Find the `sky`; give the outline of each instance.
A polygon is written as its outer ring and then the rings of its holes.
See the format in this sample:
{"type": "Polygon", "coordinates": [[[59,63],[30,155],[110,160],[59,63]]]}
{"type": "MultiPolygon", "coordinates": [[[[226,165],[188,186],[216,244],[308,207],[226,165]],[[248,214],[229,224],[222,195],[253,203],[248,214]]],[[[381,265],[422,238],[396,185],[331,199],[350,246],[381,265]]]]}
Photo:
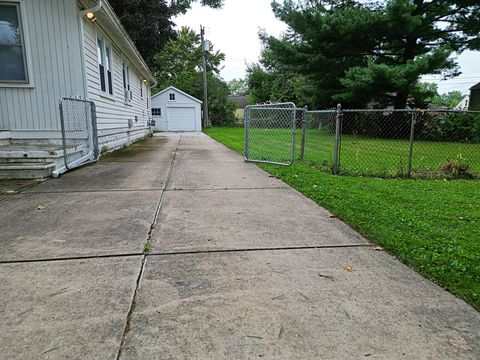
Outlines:
{"type": "MultiPolygon", "coordinates": [[[[245,78],[246,64],[257,62],[261,51],[261,45],[258,35],[259,29],[263,29],[270,35],[278,36],[287,29],[286,25],[275,18],[270,7],[271,0],[225,0],[224,8],[215,10],[207,7],[202,7],[196,2],[187,13],[174,19],[177,26],[188,26],[199,32],[201,24],[206,27],[206,38],[212,42],[215,50],[219,50],[227,55],[220,75],[227,81],[237,78],[245,78]]],[[[469,88],[480,81],[480,52],[467,51],[457,57],[462,74],[458,77],[443,82],[440,75],[426,75],[421,79],[424,81],[437,83],[439,92],[444,93],[454,90],[458,90],[467,95],[469,88]]]]}

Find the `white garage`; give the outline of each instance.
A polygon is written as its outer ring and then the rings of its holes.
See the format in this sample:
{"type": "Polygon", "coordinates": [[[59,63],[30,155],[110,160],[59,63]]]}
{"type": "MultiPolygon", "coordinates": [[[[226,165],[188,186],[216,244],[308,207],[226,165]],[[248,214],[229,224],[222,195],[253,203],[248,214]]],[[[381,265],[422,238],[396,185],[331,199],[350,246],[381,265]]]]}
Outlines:
{"type": "Polygon", "coordinates": [[[202,131],[201,120],[201,109],[202,101],[172,86],[167,88],[152,96],[152,105],[151,103],[152,118],[155,122],[154,130],[161,131],[172,131],[179,132],[202,131]]]}

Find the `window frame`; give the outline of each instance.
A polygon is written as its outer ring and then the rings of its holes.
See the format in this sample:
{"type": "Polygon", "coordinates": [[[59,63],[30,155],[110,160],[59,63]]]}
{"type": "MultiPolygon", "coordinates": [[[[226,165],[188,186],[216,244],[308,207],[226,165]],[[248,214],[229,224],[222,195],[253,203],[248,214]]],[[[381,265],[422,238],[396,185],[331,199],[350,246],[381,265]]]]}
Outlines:
{"type": "Polygon", "coordinates": [[[99,76],[101,96],[105,96],[113,99],[115,94],[114,83],[114,78],[113,47],[111,44],[103,34],[97,34],[97,59],[99,76]]]}
{"type": "Polygon", "coordinates": [[[169,93],[169,100],[167,101],[176,101],[176,97],[175,93],[169,93]],[[172,98],[173,96],[173,100],[172,98]]]}
{"type": "Polygon", "coordinates": [[[152,106],[151,111],[151,115],[154,116],[162,117],[163,116],[162,113],[162,108],[160,107],[153,108],[152,106]],[[154,110],[159,110],[159,113],[158,114],[154,114],[154,110]]]}
{"type": "Polygon", "coordinates": [[[26,15],[25,4],[25,0],[14,0],[4,1],[0,0],[0,5],[12,5],[16,7],[21,36],[21,42],[23,61],[25,80],[0,80],[0,88],[34,88],[33,74],[30,45],[29,37],[28,16],[26,15]]]}
{"type": "Polygon", "coordinates": [[[125,58],[123,61],[122,59],[122,80],[124,93],[124,97],[125,97],[125,93],[126,91],[130,91],[130,98],[129,100],[125,99],[125,104],[129,106],[132,106],[133,98],[133,91],[131,91],[131,84],[130,67],[128,62],[125,58]]]}

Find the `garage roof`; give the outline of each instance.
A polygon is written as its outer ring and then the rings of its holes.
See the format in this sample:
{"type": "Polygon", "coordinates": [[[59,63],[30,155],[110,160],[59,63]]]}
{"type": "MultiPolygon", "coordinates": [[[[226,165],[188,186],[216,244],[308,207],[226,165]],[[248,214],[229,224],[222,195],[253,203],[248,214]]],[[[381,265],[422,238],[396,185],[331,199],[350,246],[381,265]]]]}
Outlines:
{"type": "Polygon", "coordinates": [[[173,86],[170,86],[152,96],[152,99],[159,95],[168,91],[169,91],[173,90],[178,92],[199,103],[202,103],[202,101],[184,92],[173,86]]]}

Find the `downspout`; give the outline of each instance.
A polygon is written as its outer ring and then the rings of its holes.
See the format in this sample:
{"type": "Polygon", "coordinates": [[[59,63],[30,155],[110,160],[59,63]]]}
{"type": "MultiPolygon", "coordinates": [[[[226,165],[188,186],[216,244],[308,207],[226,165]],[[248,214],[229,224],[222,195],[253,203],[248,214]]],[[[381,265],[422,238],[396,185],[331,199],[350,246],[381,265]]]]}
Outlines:
{"type": "MultiPolygon", "coordinates": [[[[81,55],[82,65],[82,72],[84,91],[84,98],[87,99],[88,97],[88,88],[86,72],[85,48],[84,33],[83,18],[86,14],[90,13],[94,13],[99,11],[103,5],[103,0],[99,0],[96,6],[91,8],[80,11],[78,18],[79,28],[80,51],[81,55]]],[[[69,170],[69,169],[95,162],[99,159],[99,151],[94,149],[86,155],[68,165],[66,164],[60,168],[56,169],[52,172],[52,177],[58,177],[62,174],[69,170]]],[[[93,138],[92,140],[94,143],[96,142],[93,138]]],[[[96,137],[96,134],[92,135],[96,137]]]]}

